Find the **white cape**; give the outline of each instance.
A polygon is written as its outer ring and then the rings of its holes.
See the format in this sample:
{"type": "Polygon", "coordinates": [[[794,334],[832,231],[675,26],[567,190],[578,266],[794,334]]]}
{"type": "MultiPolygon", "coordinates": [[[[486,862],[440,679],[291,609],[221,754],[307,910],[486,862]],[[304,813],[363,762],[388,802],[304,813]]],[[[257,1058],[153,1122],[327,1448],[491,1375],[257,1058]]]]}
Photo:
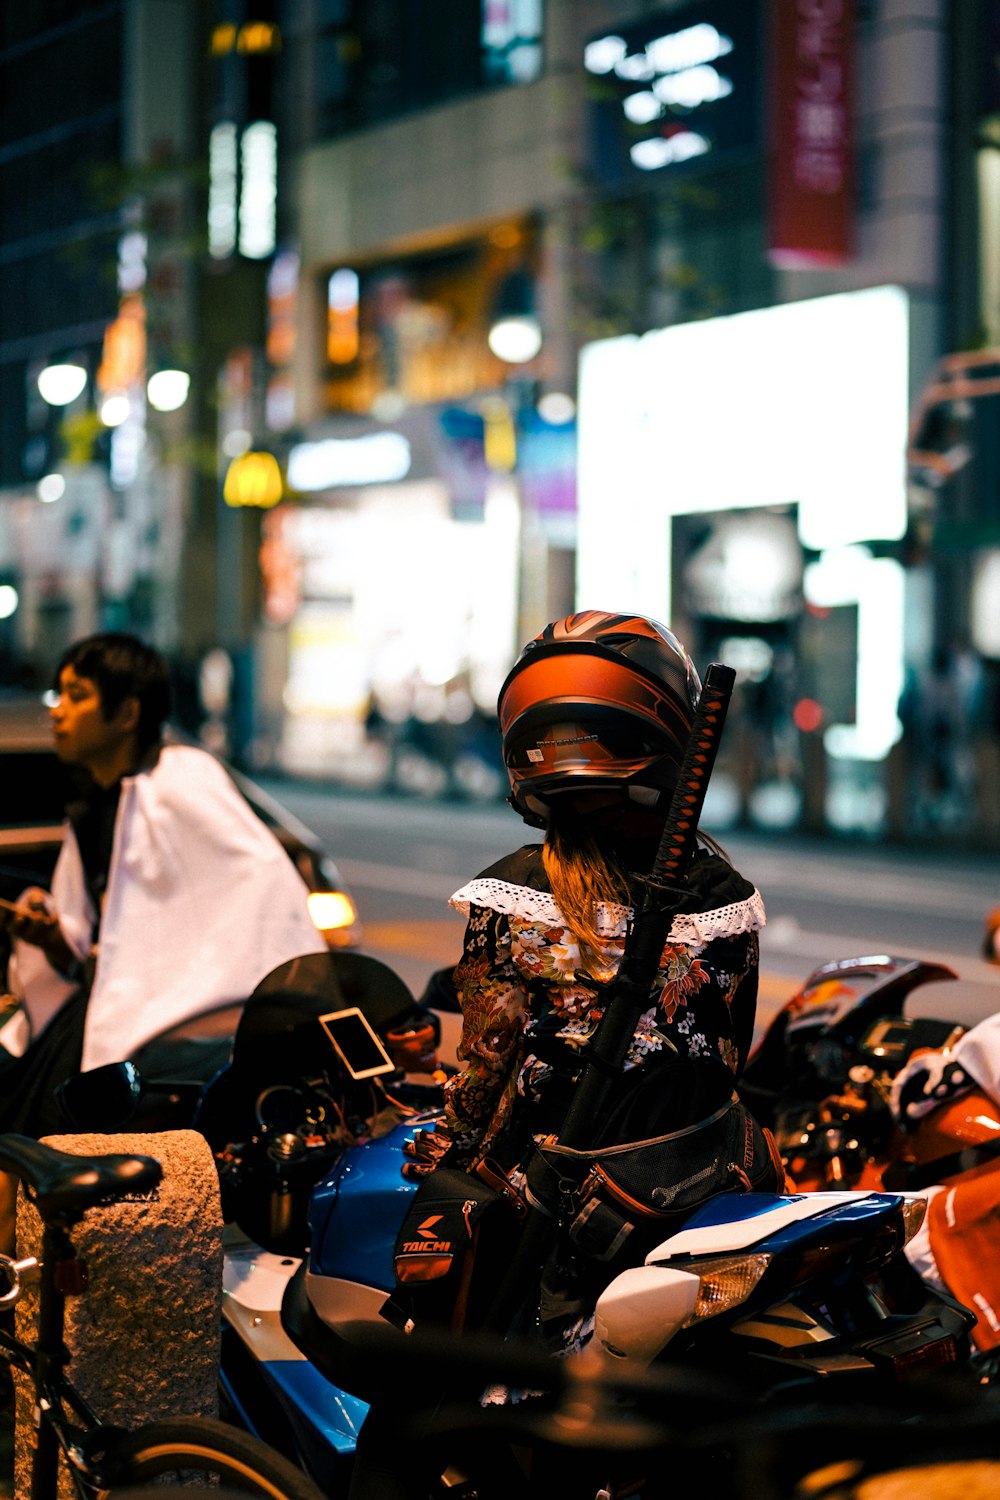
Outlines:
{"type": "MultiPolygon", "coordinates": [[[[117,815],[95,976],[86,1016],[82,1069],[125,1059],[159,1033],[216,1007],[244,1000],[266,974],[283,962],[306,953],[325,951],[325,943],[308,915],[306,887],[283,848],[243,799],[223,767],[207,752],[193,747],[167,746],[152,769],[124,779],[117,815]]],[[[75,836],[69,826],[53,876],[52,895],[66,939],[81,959],[87,955],[94,918],[75,836]]],[[[17,942],[11,972],[36,1040],[73,990],[34,946],[17,942]]]]}

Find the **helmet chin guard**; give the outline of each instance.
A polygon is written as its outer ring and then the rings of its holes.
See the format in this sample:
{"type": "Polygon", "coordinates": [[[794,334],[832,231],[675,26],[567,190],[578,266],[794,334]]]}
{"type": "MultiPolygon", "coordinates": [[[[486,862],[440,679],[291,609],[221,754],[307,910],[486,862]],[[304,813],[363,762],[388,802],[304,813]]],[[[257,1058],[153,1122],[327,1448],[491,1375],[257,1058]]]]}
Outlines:
{"type": "Polygon", "coordinates": [[[533,826],[545,827],[550,798],[564,792],[616,788],[649,805],[643,789],[654,795],[672,790],[687,744],[702,684],[693,663],[680,641],[665,627],[643,616],[587,611],[550,624],[525,647],[501,688],[498,705],[504,761],[511,787],[510,804],[533,826]]]}

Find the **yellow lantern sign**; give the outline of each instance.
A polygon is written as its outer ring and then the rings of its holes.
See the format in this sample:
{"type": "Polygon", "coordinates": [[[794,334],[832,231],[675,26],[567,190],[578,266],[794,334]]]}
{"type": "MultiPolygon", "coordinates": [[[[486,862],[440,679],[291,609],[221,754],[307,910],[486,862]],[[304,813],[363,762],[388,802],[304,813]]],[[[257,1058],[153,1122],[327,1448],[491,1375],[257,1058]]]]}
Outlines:
{"type": "Polygon", "coordinates": [[[256,507],[265,509],[275,506],[284,496],[284,485],[280,467],[274,455],[266,451],[248,451],[232,460],[227,470],[223,484],[223,497],[226,504],[232,507],[256,507]]]}

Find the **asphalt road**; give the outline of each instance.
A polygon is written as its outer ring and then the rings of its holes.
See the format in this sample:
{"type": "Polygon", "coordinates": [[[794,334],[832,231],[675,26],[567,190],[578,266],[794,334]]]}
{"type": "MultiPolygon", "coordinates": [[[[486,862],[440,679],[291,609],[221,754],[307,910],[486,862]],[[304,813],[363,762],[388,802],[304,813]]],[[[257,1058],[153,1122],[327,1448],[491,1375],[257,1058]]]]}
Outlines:
{"type": "MultiPolygon", "coordinates": [[[[763,1023],[817,965],[840,957],[886,953],[934,959],[956,970],[958,981],[924,986],[910,1002],[910,1013],[942,1016],[970,1024],[1000,1007],[1000,970],[977,957],[985,911],[1000,902],[1000,857],[977,856],[742,834],[723,840],[735,864],[763,891],[769,919],[761,940],[762,980],[758,1022],[763,1023]]],[[[507,851],[536,837],[505,805],[484,807],[358,795],[311,785],[273,781],[267,789],[323,839],[358,902],[365,931],[365,950],[394,967],[418,995],[433,969],[455,962],[460,949],[464,921],[446,905],[452,892],[507,851]]]]}

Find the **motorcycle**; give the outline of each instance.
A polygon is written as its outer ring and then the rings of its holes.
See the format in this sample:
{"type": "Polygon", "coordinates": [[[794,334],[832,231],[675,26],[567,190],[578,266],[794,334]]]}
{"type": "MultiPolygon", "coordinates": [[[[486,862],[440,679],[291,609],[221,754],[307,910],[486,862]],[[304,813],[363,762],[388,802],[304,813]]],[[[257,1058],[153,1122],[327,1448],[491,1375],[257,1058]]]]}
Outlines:
{"type": "MultiPolygon", "coordinates": [[[[741,1415],[813,1410],[817,1402],[892,1399],[905,1376],[958,1370],[966,1359],[968,1314],[927,1290],[897,1252],[918,1218],[908,1201],[895,1195],[860,1194],[718,1200],[638,1267],[620,1274],[598,1300],[591,1364],[581,1355],[529,1367],[530,1389],[546,1392],[579,1360],[579,1382],[616,1389],[624,1373],[655,1376],[648,1390],[636,1381],[615,1404],[616,1421],[677,1418],[677,1407],[652,1408],[666,1355],[678,1386],[707,1397],[704,1408],[686,1413],[686,1444],[701,1424],[701,1449],[722,1448],[721,1407],[708,1381],[723,1371],[741,1392],[741,1415]]],[[[349,1153],[313,1195],[314,1240],[302,1258],[269,1254],[252,1242],[233,1240],[226,1256],[222,1385],[233,1412],[249,1429],[297,1459],[329,1494],[342,1494],[368,1403],[403,1383],[411,1409],[436,1405],[430,1396],[470,1335],[451,1343],[435,1367],[416,1334],[412,1352],[406,1336],[381,1320],[393,1287],[394,1225],[384,1217],[387,1197],[408,1195],[398,1176],[401,1143],[419,1124],[415,1121],[398,1133],[349,1153]]],[[[592,1466],[588,1494],[645,1477],[634,1453],[615,1451],[605,1424],[587,1435],[579,1430],[579,1405],[566,1402],[561,1433],[550,1403],[535,1414],[520,1405],[500,1433],[505,1440],[565,1442],[587,1450],[592,1466]],[[594,1483],[594,1459],[608,1466],[594,1483]]],[[[465,1453],[462,1478],[470,1493],[481,1493],[485,1475],[465,1453]]],[[[478,1366],[483,1387],[505,1376],[502,1345],[490,1374],[478,1366]]],[[[492,1430],[469,1417],[476,1399],[465,1389],[464,1421],[486,1438],[492,1430]]],[[[480,1463],[498,1464],[497,1447],[480,1445],[480,1463]]],[[[449,1492],[462,1494],[453,1460],[449,1492]]],[[[454,1408],[438,1426],[460,1426],[454,1408]]]]}
{"type": "Polygon", "coordinates": [[[773,1132],[787,1172],[799,1189],[918,1187],[917,1158],[934,1159],[930,1133],[906,1139],[894,1124],[890,1101],[892,1080],[916,1052],[952,1046],[966,1028],[934,1018],[911,1018],[904,1014],[907,997],[922,984],[956,979],[953,969],[924,960],[880,955],[836,960],[815,970],[779,1011],[752,1052],[740,1082],[740,1093],[757,1118],[773,1132]]]}
{"type": "MultiPolygon", "coordinates": [[[[760,1403],[809,1402],[818,1396],[866,1399],[909,1374],[961,1369],[967,1360],[970,1313],[924,1285],[900,1252],[919,1226],[924,1206],[908,1194],[855,1193],[723,1195],[712,1200],[645,1258],[613,1279],[597,1301],[592,1351],[599,1351],[606,1380],[680,1359],[692,1379],[724,1370],[760,1403]]],[[[386,1323],[387,1306],[397,1289],[394,1249],[416,1186],[400,1175],[405,1145],[440,1116],[435,1084],[412,1085],[404,1100],[393,1094],[395,1113],[376,1111],[369,1131],[334,1153],[326,1171],[308,1178],[305,1234],[297,1212],[277,1222],[273,1215],[275,1159],[290,1160],[289,1136],[307,1156],[318,1127],[317,1060],[307,1025],[288,1039],[288,1062],[299,1048],[299,1075],[285,1069],[278,1111],[270,1082],[252,1100],[253,1127],[242,1146],[231,1131],[217,1152],[231,1212],[225,1276],[222,1389],[238,1421],[299,1460],[320,1485],[338,1494],[371,1399],[384,1396],[394,1366],[409,1370],[406,1333],[386,1323]]],[[[199,1125],[212,1140],[214,1119],[229,1118],[233,1097],[249,1098],[268,1075],[256,1062],[274,1055],[260,1017],[246,1019],[261,1043],[249,1079],[240,1079],[245,1054],[238,1036],[230,1075],[208,1089],[199,1125]],[[226,1089],[224,1109],[211,1096],[226,1089]]],[[[301,1199],[304,1183],[289,1187],[301,1199]]],[[[407,1374],[412,1395],[420,1383],[407,1374]]]]}
{"type": "MultiPolygon", "coordinates": [[[[228,1063],[204,1088],[192,1120],[215,1150],[227,1223],[220,1378],[225,1408],[234,1419],[298,1462],[330,1494],[342,1493],[369,1405],[400,1384],[409,1409],[432,1404],[419,1322],[414,1339],[385,1321],[386,1306],[397,1289],[394,1252],[398,1233],[417,1188],[400,1174],[405,1144],[440,1117],[441,1073],[415,1076],[396,1067],[385,1043],[391,1034],[415,1035],[427,1020],[395,975],[359,955],[313,956],[269,975],[244,1011],[228,1063]]],[[[621,1453],[610,1429],[629,1430],[622,1408],[663,1425],[663,1361],[677,1361],[691,1388],[724,1370],[756,1413],[808,1409],[818,1398],[872,1401],[908,1375],[965,1370],[972,1316],[951,1297],[927,1288],[900,1252],[918,1228],[924,1205],[908,1193],[732,1194],[714,1198],[636,1265],[613,1277],[596,1302],[595,1335],[584,1354],[600,1368],[586,1379],[615,1392],[616,1422],[567,1423],[565,1403],[577,1401],[580,1381],[553,1395],[578,1356],[531,1367],[534,1386],[550,1392],[548,1402],[522,1404],[493,1443],[458,1444],[452,1459],[461,1458],[467,1492],[485,1493],[500,1459],[516,1438],[542,1448],[564,1443],[571,1427],[577,1450],[587,1450],[581,1493],[594,1494],[594,1459],[629,1475],[645,1454],[621,1453]]],[[[710,1420],[690,1416],[683,1434],[670,1427],[673,1446],[720,1439],[710,1420]]],[[[471,1334],[456,1340],[446,1329],[442,1387],[471,1334]]],[[[461,1405],[466,1421],[481,1409],[467,1382],[461,1405]]],[[[504,1370],[504,1353],[494,1350],[494,1370],[504,1370]]]]}
{"type": "Polygon", "coordinates": [[[905,1015],[906,999],[921,985],[957,977],[944,965],[886,955],[840,960],[816,970],[776,1017],[749,1061],[740,1089],[751,1108],[772,1129],[788,1175],[799,1190],[847,1189],[922,1193],[930,1200],[926,1221],[907,1253],[930,1285],[944,1286],[979,1315],[972,1335],[984,1379],[999,1364],[1000,1321],[985,1270],[993,1262],[1000,1219],[1000,1102],[968,1077],[964,1091],[927,1100],[918,1118],[902,1121],[892,1096],[908,1063],[924,1054],[952,1054],[968,1029],[951,1021],[905,1015]]]}

